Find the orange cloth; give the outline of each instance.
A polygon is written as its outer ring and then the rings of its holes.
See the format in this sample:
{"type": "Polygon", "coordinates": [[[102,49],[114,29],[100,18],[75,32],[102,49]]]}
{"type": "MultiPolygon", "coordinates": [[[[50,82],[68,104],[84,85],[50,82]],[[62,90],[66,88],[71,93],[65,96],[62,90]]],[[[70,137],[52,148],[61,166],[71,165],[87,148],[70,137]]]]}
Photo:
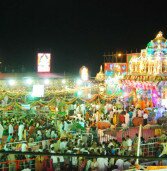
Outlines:
{"type": "Polygon", "coordinates": [[[111,124],[108,122],[98,122],[97,125],[98,129],[105,129],[110,128],[111,124]]]}

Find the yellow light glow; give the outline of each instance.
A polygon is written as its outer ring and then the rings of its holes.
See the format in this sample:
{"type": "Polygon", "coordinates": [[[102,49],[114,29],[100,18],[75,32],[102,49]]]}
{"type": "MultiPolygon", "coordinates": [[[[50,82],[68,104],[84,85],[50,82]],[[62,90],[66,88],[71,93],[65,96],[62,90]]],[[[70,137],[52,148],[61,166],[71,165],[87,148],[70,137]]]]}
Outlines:
{"type": "Polygon", "coordinates": [[[9,80],[9,85],[10,85],[12,86],[16,84],[16,81],[14,80],[9,80]]]}
{"type": "Polygon", "coordinates": [[[120,53],[118,53],[118,57],[121,57],[123,55],[120,53]]]}
{"type": "Polygon", "coordinates": [[[159,38],[163,36],[163,33],[161,31],[157,34],[156,38],[159,38]]]}

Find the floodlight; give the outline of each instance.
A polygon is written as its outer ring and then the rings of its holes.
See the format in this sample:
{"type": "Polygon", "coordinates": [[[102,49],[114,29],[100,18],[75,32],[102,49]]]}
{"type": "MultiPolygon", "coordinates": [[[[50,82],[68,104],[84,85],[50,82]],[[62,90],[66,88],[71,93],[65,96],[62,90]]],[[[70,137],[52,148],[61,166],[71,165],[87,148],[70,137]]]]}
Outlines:
{"type": "Polygon", "coordinates": [[[64,80],[63,78],[62,83],[65,84],[66,82],[65,78],[64,80]]]}
{"type": "Polygon", "coordinates": [[[50,83],[49,79],[45,79],[44,82],[45,85],[48,85],[50,83]]]}
{"type": "Polygon", "coordinates": [[[31,85],[33,81],[31,80],[33,79],[29,78],[26,80],[26,84],[31,85]]]}
{"type": "Polygon", "coordinates": [[[9,85],[10,85],[12,86],[16,84],[16,81],[14,80],[9,80],[9,85]]]}

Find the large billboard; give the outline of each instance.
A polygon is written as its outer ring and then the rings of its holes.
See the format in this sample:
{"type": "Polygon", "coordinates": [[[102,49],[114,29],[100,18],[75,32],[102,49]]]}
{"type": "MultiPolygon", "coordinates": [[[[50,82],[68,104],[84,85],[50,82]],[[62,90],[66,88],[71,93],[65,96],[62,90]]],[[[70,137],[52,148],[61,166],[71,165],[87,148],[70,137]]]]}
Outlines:
{"type": "Polygon", "coordinates": [[[125,75],[127,71],[127,64],[125,63],[105,63],[104,67],[105,73],[106,76],[110,76],[121,75],[125,75]]]}
{"type": "Polygon", "coordinates": [[[37,72],[50,72],[51,64],[51,54],[49,53],[38,53],[37,56],[37,72]]]}

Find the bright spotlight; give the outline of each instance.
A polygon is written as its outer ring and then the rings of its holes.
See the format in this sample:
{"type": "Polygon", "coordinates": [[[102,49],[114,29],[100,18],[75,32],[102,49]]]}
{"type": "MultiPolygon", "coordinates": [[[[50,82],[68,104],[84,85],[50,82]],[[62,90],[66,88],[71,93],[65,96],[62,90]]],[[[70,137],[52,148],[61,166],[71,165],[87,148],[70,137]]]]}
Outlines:
{"type": "Polygon", "coordinates": [[[26,80],[26,84],[31,85],[33,81],[32,82],[32,78],[31,80],[30,78],[26,80]]]}
{"type": "Polygon", "coordinates": [[[77,94],[79,96],[83,95],[82,94],[82,91],[78,91],[77,94]]]}
{"type": "Polygon", "coordinates": [[[45,79],[44,82],[45,85],[48,85],[50,81],[48,80],[50,79],[45,79]]]}
{"type": "Polygon", "coordinates": [[[93,96],[89,93],[88,96],[89,99],[93,96]]]}
{"type": "Polygon", "coordinates": [[[79,78],[76,82],[76,83],[79,87],[82,83],[82,80],[80,79],[79,78]]]}
{"type": "Polygon", "coordinates": [[[62,83],[65,84],[66,82],[65,78],[64,80],[63,78],[62,83]]]}
{"type": "Polygon", "coordinates": [[[9,80],[9,85],[10,85],[12,86],[16,84],[16,81],[14,80],[9,80]]]}

